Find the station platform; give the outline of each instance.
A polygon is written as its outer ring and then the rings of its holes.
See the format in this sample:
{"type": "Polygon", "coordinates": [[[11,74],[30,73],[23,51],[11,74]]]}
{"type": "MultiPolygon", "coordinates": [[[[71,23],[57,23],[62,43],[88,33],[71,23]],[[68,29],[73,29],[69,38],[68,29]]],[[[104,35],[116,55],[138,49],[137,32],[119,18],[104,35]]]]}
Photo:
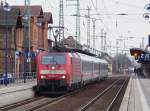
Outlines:
{"type": "Polygon", "coordinates": [[[8,84],[7,86],[3,85],[0,85],[0,107],[4,105],[11,104],[15,102],[21,101],[27,99],[34,97],[33,85],[34,86],[37,84],[36,81],[32,81],[30,82],[24,83],[20,83],[8,84]]]}
{"type": "Polygon", "coordinates": [[[123,100],[120,107],[119,111],[150,111],[150,86],[149,88],[150,83],[150,79],[146,78],[138,78],[137,76],[133,75],[131,76],[133,77],[131,77],[127,87],[127,89],[124,96],[123,100]]]}
{"type": "Polygon", "coordinates": [[[12,92],[20,90],[24,90],[30,88],[31,88],[37,84],[36,81],[30,81],[32,82],[22,83],[8,84],[7,86],[3,85],[0,85],[0,95],[4,93],[12,92]]]}

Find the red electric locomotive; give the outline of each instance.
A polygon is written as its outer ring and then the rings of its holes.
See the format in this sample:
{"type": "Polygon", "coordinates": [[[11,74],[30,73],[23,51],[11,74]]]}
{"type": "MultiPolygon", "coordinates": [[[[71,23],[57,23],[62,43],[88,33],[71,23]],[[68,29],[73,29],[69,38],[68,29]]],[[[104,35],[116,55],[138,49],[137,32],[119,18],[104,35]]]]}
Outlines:
{"type": "Polygon", "coordinates": [[[52,93],[56,93],[60,92],[77,88],[88,83],[93,82],[99,80],[108,76],[107,63],[106,61],[95,57],[80,53],[76,52],[55,52],[51,53],[45,52],[40,52],[37,56],[36,60],[37,66],[37,84],[36,88],[37,92],[43,93],[44,92],[52,93]]]}

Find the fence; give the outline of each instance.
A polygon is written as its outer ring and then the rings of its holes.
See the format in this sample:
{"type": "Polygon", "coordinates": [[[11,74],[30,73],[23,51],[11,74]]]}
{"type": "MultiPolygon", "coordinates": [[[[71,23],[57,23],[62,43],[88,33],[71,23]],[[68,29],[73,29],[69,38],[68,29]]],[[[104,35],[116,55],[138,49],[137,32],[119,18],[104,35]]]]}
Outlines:
{"type": "Polygon", "coordinates": [[[21,83],[25,83],[29,82],[36,81],[36,72],[21,72],[16,74],[14,73],[7,73],[7,78],[5,74],[6,73],[0,73],[0,85],[12,84],[21,83]]]}

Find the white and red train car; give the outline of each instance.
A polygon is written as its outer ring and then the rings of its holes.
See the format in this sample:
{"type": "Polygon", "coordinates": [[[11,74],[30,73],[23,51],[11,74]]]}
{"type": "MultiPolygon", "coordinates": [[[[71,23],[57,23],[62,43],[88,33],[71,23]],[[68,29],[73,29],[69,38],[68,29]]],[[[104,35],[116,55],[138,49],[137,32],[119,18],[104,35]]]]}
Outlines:
{"type": "Polygon", "coordinates": [[[107,63],[106,61],[93,56],[91,56],[84,54],[76,52],[56,52],[52,53],[44,52],[40,52],[37,56],[36,60],[37,66],[37,84],[36,88],[38,92],[42,92],[46,91],[51,92],[56,92],[64,90],[73,89],[80,87],[84,85],[95,81],[99,81],[101,79],[107,78],[108,74],[108,70],[107,63]]]}

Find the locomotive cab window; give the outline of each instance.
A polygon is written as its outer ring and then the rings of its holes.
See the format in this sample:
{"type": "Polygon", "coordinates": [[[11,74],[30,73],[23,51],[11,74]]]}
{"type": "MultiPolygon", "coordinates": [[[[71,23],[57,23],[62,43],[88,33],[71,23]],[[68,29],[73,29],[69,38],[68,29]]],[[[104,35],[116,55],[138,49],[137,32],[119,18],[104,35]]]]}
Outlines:
{"type": "Polygon", "coordinates": [[[53,56],[43,56],[41,62],[43,64],[65,64],[66,63],[66,59],[65,56],[61,55],[55,55],[53,56]]]}

